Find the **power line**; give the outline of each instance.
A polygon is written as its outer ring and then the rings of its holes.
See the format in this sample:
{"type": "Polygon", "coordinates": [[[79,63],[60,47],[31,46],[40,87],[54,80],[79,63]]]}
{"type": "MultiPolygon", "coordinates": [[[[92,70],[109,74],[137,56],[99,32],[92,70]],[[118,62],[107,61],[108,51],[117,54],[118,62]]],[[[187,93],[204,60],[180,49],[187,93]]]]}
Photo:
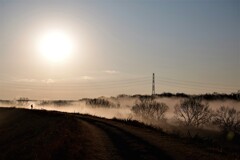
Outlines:
{"type": "Polygon", "coordinates": [[[227,87],[211,86],[195,85],[189,85],[176,82],[172,83],[174,82],[168,81],[159,80],[157,81],[159,84],[159,86],[171,86],[169,87],[175,86],[179,88],[189,89],[199,91],[199,90],[214,89],[215,92],[217,90],[232,91],[237,89],[232,87],[227,87]]]}
{"type": "Polygon", "coordinates": [[[225,89],[237,89],[235,87],[217,86],[207,85],[193,84],[188,84],[180,82],[175,82],[163,80],[158,80],[159,83],[163,83],[164,82],[168,84],[173,84],[181,86],[185,86],[199,88],[210,88],[225,89]]]}
{"type": "Polygon", "coordinates": [[[127,87],[134,86],[144,85],[148,84],[149,86],[150,79],[144,79],[140,80],[128,81],[124,81],[122,82],[118,81],[118,83],[109,83],[103,84],[105,83],[99,84],[88,84],[84,85],[80,84],[67,84],[67,85],[62,83],[60,84],[52,84],[30,85],[25,83],[23,84],[10,84],[8,83],[4,85],[7,86],[19,88],[23,88],[40,89],[45,89],[49,88],[49,89],[53,88],[58,89],[55,87],[58,87],[60,89],[72,89],[72,87],[76,88],[77,89],[81,89],[98,88],[109,88],[124,87],[129,86],[127,87]]]}
{"type": "Polygon", "coordinates": [[[22,81],[24,82],[14,81],[11,82],[7,81],[2,81],[2,85],[3,83],[6,84],[18,84],[22,85],[22,84],[30,86],[33,86],[37,84],[39,85],[39,84],[43,85],[50,84],[58,84],[71,85],[76,86],[74,85],[78,86],[82,85],[84,86],[88,85],[92,86],[92,84],[95,85],[102,85],[117,84],[128,83],[132,83],[144,81],[150,81],[150,77],[141,77],[139,78],[126,79],[111,81],[100,81],[96,82],[92,81],[82,82],[57,82],[59,81],[52,83],[45,83],[40,81],[32,82],[26,82],[22,81]]]}
{"type": "MultiPolygon", "coordinates": [[[[80,83],[82,82],[75,83],[65,82],[61,82],[49,83],[49,84],[41,82],[35,82],[30,83],[24,82],[14,82],[4,81],[6,82],[1,81],[0,86],[5,86],[12,87],[20,89],[27,89],[48,90],[74,90],[87,89],[91,90],[96,89],[103,89],[122,88],[138,86],[145,86],[150,85],[151,81],[151,77],[144,76],[142,77],[134,78],[108,81],[94,82],[86,82],[80,83]]],[[[223,86],[217,86],[217,84],[211,85],[211,83],[207,84],[208,83],[189,81],[181,80],[177,80],[169,78],[158,76],[158,80],[154,79],[156,78],[154,73],[153,72],[152,83],[152,94],[155,94],[155,82],[159,83],[160,85],[159,86],[165,85],[168,86],[175,86],[179,88],[183,88],[196,90],[203,89],[211,88],[216,89],[233,90],[237,89],[231,86],[221,85],[223,86]]]]}
{"type": "Polygon", "coordinates": [[[232,86],[228,85],[219,83],[214,83],[208,82],[210,83],[196,81],[182,80],[170,78],[159,76],[157,77],[163,80],[165,80],[175,82],[177,81],[177,83],[194,84],[204,85],[211,86],[218,86],[229,87],[233,87],[240,88],[240,86],[230,85],[232,86]]]}

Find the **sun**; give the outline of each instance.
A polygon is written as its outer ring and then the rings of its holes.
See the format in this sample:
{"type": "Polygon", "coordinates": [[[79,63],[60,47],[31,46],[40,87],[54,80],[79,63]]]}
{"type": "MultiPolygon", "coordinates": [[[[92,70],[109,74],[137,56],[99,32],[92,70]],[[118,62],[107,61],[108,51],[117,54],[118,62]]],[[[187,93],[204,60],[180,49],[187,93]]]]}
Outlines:
{"type": "Polygon", "coordinates": [[[49,60],[53,62],[57,62],[65,60],[73,51],[73,47],[74,48],[72,40],[69,35],[65,32],[61,30],[51,30],[49,31],[48,31],[41,36],[38,42],[38,51],[45,57],[49,60]]]}

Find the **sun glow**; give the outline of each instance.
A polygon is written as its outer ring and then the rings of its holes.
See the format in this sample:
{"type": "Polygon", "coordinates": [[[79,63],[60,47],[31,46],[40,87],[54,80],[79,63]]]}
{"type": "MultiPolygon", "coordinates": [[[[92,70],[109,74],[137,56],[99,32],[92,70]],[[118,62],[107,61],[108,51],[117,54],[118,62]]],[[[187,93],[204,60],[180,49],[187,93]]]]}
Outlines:
{"type": "Polygon", "coordinates": [[[72,40],[68,34],[63,31],[59,30],[51,30],[53,31],[49,31],[42,35],[38,43],[38,51],[45,57],[50,60],[54,62],[62,61],[66,59],[73,51],[73,47],[74,48],[72,40]]]}

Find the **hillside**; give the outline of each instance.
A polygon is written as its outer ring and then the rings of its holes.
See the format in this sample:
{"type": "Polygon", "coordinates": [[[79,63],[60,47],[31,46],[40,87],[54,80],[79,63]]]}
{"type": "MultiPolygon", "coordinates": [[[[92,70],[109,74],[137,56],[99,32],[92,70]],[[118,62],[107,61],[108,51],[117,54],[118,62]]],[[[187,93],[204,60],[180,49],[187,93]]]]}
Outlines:
{"type": "Polygon", "coordinates": [[[148,127],[116,120],[112,120],[85,115],[66,113],[53,111],[35,110],[8,108],[0,108],[0,159],[87,159],[85,160],[94,159],[148,159],[233,159],[232,155],[218,150],[216,148],[209,146],[207,149],[193,143],[189,143],[186,141],[163,133],[150,127],[148,127]]]}

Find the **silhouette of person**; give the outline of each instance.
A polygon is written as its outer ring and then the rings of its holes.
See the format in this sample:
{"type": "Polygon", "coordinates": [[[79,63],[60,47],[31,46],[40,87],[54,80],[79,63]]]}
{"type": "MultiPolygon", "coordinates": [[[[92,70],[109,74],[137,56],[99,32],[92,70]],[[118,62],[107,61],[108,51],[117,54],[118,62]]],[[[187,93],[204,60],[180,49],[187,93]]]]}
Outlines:
{"type": "Polygon", "coordinates": [[[33,109],[33,104],[31,104],[31,109],[33,109]]]}

